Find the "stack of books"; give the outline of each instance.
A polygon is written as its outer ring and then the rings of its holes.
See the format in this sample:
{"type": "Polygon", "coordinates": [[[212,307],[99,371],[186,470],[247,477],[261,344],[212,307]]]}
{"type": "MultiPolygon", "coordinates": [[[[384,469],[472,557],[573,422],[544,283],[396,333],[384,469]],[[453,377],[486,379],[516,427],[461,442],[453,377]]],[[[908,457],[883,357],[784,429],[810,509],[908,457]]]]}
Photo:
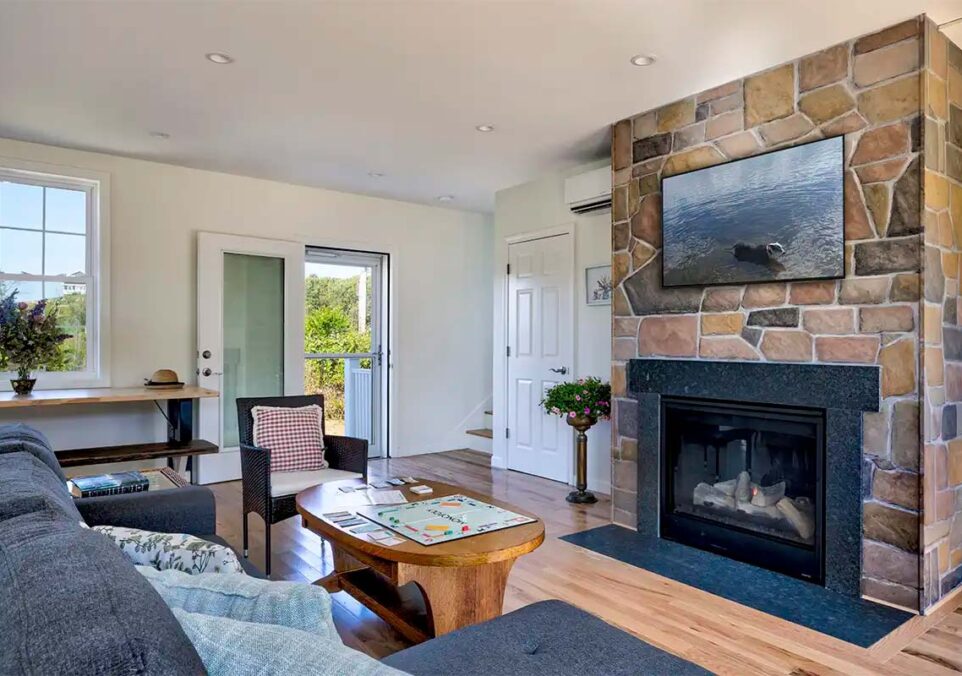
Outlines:
{"type": "Polygon", "coordinates": [[[122,494],[139,492],[149,490],[149,479],[140,472],[132,471],[84,477],[75,477],[67,482],[69,490],[74,497],[83,498],[122,494]]]}

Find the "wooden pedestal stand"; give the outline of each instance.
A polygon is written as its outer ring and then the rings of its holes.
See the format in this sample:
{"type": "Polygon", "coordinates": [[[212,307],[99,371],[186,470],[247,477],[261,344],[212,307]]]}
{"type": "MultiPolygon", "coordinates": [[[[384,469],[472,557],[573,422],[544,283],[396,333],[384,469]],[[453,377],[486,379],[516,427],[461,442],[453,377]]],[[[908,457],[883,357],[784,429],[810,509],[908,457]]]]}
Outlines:
{"type": "Polygon", "coordinates": [[[566,418],[567,423],[577,431],[576,446],[577,453],[576,484],[577,490],[571,492],[566,498],[567,502],[578,504],[589,504],[597,502],[597,497],[587,489],[587,440],[586,431],[596,424],[598,419],[584,415],[566,418]]]}

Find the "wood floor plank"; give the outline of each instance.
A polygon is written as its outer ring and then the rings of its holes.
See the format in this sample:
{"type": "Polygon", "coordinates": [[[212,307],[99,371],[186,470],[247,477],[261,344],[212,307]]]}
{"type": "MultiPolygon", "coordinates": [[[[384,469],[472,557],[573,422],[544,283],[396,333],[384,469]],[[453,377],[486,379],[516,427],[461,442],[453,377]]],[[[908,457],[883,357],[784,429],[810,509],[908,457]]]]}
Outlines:
{"type": "MultiPolygon", "coordinates": [[[[570,505],[563,499],[571,488],[558,482],[490,467],[489,456],[467,449],[370,462],[371,480],[408,475],[463,485],[540,515],[546,524],[545,545],[516,561],[507,585],[504,612],[547,599],[561,599],[592,613],[647,642],[721,674],[781,674],[799,676],[809,674],[959,676],[962,669],[962,593],[929,617],[916,617],[867,650],[560,540],[561,536],[610,523],[611,503],[604,495],[596,505],[570,505]]],[[[330,548],[317,536],[302,528],[297,517],[275,525],[272,530],[273,578],[311,581],[332,571],[330,548]]],[[[334,621],[346,644],[379,658],[407,647],[407,642],[374,614],[343,591],[332,595],[334,621]]],[[[237,547],[241,542],[241,494],[239,481],[212,486],[218,505],[218,533],[237,547]]],[[[250,516],[251,559],[262,567],[265,531],[259,516],[250,516]]]]}

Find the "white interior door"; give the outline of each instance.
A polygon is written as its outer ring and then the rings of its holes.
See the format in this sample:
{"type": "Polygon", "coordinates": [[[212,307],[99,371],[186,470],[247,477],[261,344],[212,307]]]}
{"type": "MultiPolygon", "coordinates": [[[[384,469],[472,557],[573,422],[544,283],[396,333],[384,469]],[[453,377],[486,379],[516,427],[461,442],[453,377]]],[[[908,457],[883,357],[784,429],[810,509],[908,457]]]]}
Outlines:
{"type": "Polygon", "coordinates": [[[545,390],[567,378],[573,366],[573,329],[572,308],[573,250],[570,233],[509,244],[508,357],[508,419],[507,464],[510,469],[568,483],[572,449],[572,435],[568,426],[559,417],[546,415],[540,405],[545,390]]]}
{"type": "Polygon", "coordinates": [[[210,233],[199,233],[197,265],[197,368],[199,385],[220,391],[220,398],[199,400],[199,436],[218,445],[219,454],[196,457],[197,483],[210,483],[234,480],[241,477],[236,402],[239,397],[303,394],[304,304],[304,245],[299,243],[210,233]]]}

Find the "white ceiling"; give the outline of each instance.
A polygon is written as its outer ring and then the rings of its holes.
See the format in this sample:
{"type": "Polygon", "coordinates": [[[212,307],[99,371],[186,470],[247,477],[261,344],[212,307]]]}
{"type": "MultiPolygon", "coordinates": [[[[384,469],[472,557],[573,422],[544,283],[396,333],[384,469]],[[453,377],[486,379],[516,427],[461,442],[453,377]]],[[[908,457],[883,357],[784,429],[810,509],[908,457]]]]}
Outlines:
{"type": "Polygon", "coordinates": [[[962,0],[595,0],[513,1],[509,0],[181,1],[0,0],[0,136],[113,153],[189,166],[434,204],[439,194],[455,195],[450,207],[490,211],[494,192],[550,171],[606,155],[610,122],[926,11],[939,23],[962,16],[962,0]],[[628,58],[639,52],[658,55],[656,66],[632,67],[628,58]],[[213,51],[229,53],[237,62],[227,66],[212,65],[203,55],[213,51]],[[488,122],[497,132],[482,135],[473,128],[488,122]],[[168,141],[150,137],[151,130],[169,133],[168,141]]]}

